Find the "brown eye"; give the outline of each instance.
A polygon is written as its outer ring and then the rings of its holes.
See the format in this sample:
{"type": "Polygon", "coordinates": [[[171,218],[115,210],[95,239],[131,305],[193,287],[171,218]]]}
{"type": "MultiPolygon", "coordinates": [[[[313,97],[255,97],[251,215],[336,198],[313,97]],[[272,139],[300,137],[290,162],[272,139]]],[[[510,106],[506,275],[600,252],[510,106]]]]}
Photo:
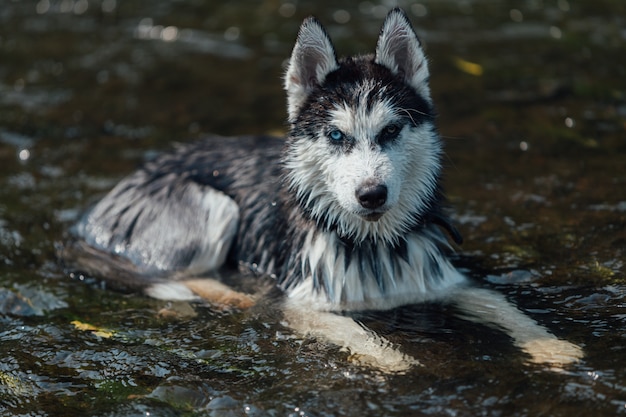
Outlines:
{"type": "Polygon", "coordinates": [[[395,125],[390,125],[386,127],[385,128],[385,133],[389,135],[390,134],[394,134],[398,131],[398,127],[395,125]]]}
{"type": "Polygon", "coordinates": [[[381,145],[392,141],[397,138],[401,130],[401,126],[394,124],[389,124],[383,128],[378,137],[378,141],[381,145]]]}

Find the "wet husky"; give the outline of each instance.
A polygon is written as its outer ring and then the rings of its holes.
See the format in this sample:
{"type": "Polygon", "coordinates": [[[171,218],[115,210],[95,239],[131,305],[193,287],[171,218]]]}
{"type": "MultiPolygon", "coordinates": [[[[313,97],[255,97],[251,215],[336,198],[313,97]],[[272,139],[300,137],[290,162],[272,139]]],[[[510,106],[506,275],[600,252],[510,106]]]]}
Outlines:
{"type": "Polygon", "coordinates": [[[460,243],[461,238],[442,208],[445,202],[440,184],[442,145],[435,124],[435,114],[428,84],[429,72],[425,53],[406,15],[397,8],[388,13],[378,39],[375,54],[338,59],[327,33],[314,17],[302,23],[284,80],[288,103],[289,132],[285,140],[268,137],[210,137],[159,157],[123,180],[86,215],[75,228],[85,254],[82,265],[109,280],[120,280],[119,275],[106,276],[107,266],[102,261],[95,269],[93,259],[108,259],[133,271],[124,277],[122,285],[161,299],[195,299],[200,296],[213,301],[250,305],[252,299],[200,274],[237,262],[249,266],[255,273],[273,277],[282,292],[286,319],[295,330],[347,347],[356,358],[385,370],[403,370],[417,362],[344,314],[356,310],[384,310],[429,300],[442,300],[455,304],[465,317],[502,328],[534,361],[566,365],[582,356],[579,347],[558,339],[506,301],[500,294],[468,285],[465,277],[449,262],[450,240],[460,243]]]}

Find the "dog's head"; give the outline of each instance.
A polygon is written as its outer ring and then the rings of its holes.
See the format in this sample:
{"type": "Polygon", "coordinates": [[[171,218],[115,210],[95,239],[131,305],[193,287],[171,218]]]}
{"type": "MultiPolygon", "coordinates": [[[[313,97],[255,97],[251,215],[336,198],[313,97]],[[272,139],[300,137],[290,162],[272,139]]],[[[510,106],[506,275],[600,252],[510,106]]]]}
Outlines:
{"type": "Polygon", "coordinates": [[[336,229],[340,235],[359,241],[368,238],[394,243],[402,234],[422,221],[424,215],[438,203],[441,144],[434,125],[434,111],[428,85],[429,74],[425,55],[418,39],[406,15],[398,8],[388,14],[381,30],[374,55],[337,60],[333,46],[325,30],[315,18],[308,18],[302,23],[285,78],[285,87],[288,98],[288,114],[291,130],[284,159],[290,189],[295,193],[300,205],[322,226],[336,229]]]}

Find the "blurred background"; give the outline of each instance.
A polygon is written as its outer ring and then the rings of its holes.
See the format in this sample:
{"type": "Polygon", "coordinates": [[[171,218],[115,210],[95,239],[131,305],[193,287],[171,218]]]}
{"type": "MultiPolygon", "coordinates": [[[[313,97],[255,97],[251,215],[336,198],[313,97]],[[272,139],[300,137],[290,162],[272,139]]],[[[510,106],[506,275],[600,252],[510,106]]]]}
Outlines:
{"type": "Polygon", "coordinates": [[[0,0],[0,413],[7,415],[418,415],[626,415],[626,294],[626,3],[619,0],[304,1],[276,0],[214,2],[194,0],[0,0]],[[557,334],[585,347],[587,360],[566,374],[534,373],[522,365],[522,357],[500,333],[456,319],[442,306],[415,307],[369,323],[428,365],[406,375],[382,376],[348,364],[345,352],[292,337],[269,305],[251,312],[226,314],[195,306],[177,306],[105,290],[85,277],[71,278],[57,260],[54,247],[67,238],[69,229],[89,205],[142,162],[180,142],[193,141],[210,132],[225,135],[269,133],[282,136],[286,128],[282,75],[302,18],[314,13],[326,26],[340,55],[371,53],[386,12],[398,5],[408,13],[430,59],[431,85],[446,151],[445,181],[454,217],[466,240],[455,262],[480,284],[498,289],[557,334]],[[167,319],[157,313],[164,308],[175,310],[167,319]]]}

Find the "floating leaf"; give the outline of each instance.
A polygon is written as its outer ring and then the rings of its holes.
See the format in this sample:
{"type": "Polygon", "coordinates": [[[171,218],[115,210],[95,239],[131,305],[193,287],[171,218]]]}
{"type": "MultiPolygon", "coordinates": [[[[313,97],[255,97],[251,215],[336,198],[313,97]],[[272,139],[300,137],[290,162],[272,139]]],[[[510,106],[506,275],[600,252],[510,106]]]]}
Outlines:
{"type": "Polygon", "coordinates": [[[90,324],[81,322],[77,320],[71,322],[75,327],[77,329],[82,331],[86,331],[93,332],[93,334],[99,337],[106,338],[110,338],[113,336],[113,332],[95,326],[90,324]]]}
{"type": "Polygon", "coordinates": [[[483,73],[483,67],[479,64],[465,60],[455,56],[454,61],[455,66],[462,71],[468,74],[476,76],[481,76],[483,73]]]}

